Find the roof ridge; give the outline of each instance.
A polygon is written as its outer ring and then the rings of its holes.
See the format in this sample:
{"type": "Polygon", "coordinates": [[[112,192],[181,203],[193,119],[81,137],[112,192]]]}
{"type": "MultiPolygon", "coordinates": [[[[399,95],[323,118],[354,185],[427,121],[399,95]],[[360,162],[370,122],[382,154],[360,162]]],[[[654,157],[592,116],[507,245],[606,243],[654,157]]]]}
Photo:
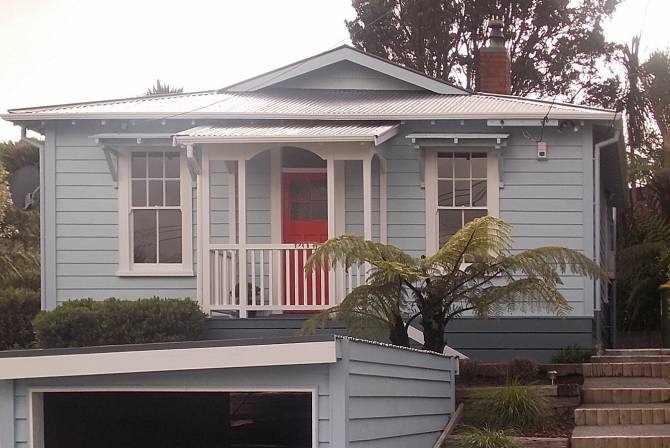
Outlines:
{"type": "Polygon", "coordinates": [[[607,112],[616,113],[616,109],[601,108],[593,106],[584,105],[573,103],[558,101],[551,101],[547,99],[537,98],[533,98],[522,96],[511,95],[483,92],[476,92],[475,95],[480,96],[487,96],[513,101],[527,101],[533,103],[538,103],[556,106],[565,106],[589,110],[607,112]]]}

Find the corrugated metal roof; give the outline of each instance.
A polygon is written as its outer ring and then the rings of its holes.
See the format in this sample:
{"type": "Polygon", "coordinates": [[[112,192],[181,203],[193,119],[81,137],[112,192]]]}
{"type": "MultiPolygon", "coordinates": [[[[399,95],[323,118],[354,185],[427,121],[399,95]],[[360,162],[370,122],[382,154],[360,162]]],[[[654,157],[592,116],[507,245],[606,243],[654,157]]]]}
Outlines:
{"type": "Polygon", "coordinates": [[[217,125],[199,126],[181,132],[175,136],[175,140],[182,143],[191,142],[278,142],[285,141],[289,142],[304,141],[374,141],[377,145],[397,132],[398,123],[360,122],[298,122],[282,123],[272,122],[248,123],[235,123],[227,125],[217,125]]]}
{"type": "Polygon", "coordinates": [[[209,92],[124,99],[10,110],[4,117],[9,120],[23,120],[91,118],[99,119],[112,118],[159,119],[180,118],[197,119],[282,119],[375,120],[452,119],[542,118],[548,114],[551,119],[611,119],[615,116],[613,111],[518,97],[488,94],[444,95],[418,91],[375,91],[275,89],[255,92],[209,92]]]}

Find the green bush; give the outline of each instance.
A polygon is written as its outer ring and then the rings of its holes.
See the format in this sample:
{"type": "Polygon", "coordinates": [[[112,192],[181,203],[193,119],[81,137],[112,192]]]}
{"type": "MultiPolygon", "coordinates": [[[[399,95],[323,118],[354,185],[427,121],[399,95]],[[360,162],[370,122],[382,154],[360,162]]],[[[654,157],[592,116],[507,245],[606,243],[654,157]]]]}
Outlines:
{"type": "Polygon", "coordinates": [[[539,425],[545,420],[549,412],[549,406],[546,399],[534,389],[516,384],[512,384],[504,387],[487,389],[483,390],[474,396],[471,405],[471,411],[473,419],[478,425],[498,429],[504,428],[525,429],[539,425]]]}
{"type": "Polygon", "coordinates": [[[202,339],[205,327],[205,316],[195,301],[176,299],[162,299],[155,297],[150,299],[128,300],[108,299],[104,301],[89,299],[74,300],[66,302],[52,311],[42,311],[33,322],[38,346],[42,348],[73,347],[183,341],[202,339]]]}
{"type": "Polygon", "coordinates": [[[27,348],[31,346],[34,340],[34,334],[32,322],[35,316],[39,313],[41,305],[40,296],[39,292],[27,289],[14,288],[0,289],[0,350],[27,348]]]}
{"type": "Polygon", "coordinates": [[[568,364],[589,363],[591,358],[591,354],[589,350],[581,348],[575,345],[571,345],[562,349],[551,358],[551,362],[557,364],[568,364]]]}
{"type": "Polygon", "coordinates": [[[537,378],[539,371],[539,369],[536,363],[528,359],[522,358],[515,358],[507,363],[507,376],[510,380],[519,381],[529,381],[537,378]]]}
{"type": "Polygon", "coordinates": [[[457,442],[457,446],[464,448],[517,448],[517,446],[507,431],[501,430],[493,430],[485,428],[472,428],[458,437],[457,442]]]}
{"type": "Polygon", "coordinates": [[[493,379],[498,378],[504,381],[509,380],[527,382],[536,379],[539,372],[539,369],[536,363],[530,360],[522,358],[515,358],[510,361],[501,363],[482,363],[476,360],[466,359],[459,362],[459,375],[463,380],[470,381],[478,378],[483,379],[493,379]]]}

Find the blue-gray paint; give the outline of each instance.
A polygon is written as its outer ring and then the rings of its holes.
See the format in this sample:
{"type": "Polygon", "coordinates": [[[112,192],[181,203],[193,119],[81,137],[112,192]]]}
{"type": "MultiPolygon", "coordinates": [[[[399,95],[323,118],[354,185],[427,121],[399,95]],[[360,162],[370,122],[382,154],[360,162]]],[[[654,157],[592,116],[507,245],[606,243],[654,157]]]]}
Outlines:
{"type": "Polygon", "coordinates": [[[183,372],[171,372],[48,378],[0,382],[0,448],[25,447],[29,440],[29,391],[33,388],[76,388],[128,390],[150,387],[156,389],[177,390],[205,388],[210,389],[310,389],[316,392],[318,447],[431,447],[454,412],[454,385],[455,359],[446,357],[344,339],[337,342],[337,362],[329,364],[198,370],[183,372]]]}

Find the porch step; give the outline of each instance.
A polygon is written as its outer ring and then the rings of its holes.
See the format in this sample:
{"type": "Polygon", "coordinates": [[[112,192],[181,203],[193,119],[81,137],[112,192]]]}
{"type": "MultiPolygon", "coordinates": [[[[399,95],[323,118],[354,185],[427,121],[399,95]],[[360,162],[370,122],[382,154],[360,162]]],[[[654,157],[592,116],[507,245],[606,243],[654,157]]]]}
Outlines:
{"type": "Polygon", "coordinates": [[[670,401],[670,381],[664,378],[644,377],[592,377],[585,378],[582,390],[583,403],[657,403],[670,401]]]}
{"type": "Polygon", "coordinates": [[[619,425],[649,425],[670,424],[670,404],[666,403],[649,403],[645,404],[635,403],[630,404],[587,404],[575,410],[575,424],[578,426],[596,426],[619,425]]]}
{"type": "Polygon", "coordinates": [[[670,377],[670,362],[619,362],[617,363],[598,363],[582,364],[582,370],[584,377],[670,377]]]}
{"type": "Polygon", "coordinates": [[[577,426],[574,431],[572,436],[571,443],[571,448],[664,448],[670,446],[670,425],[608,425],[606,426],[577,426]]]}
{"type": "Polygon", "coordinates": [[[632,355],[628,356],[620,355],[605,355],[591,356],[591,363],[616,363],[661,362],[670,362],[670,355],[632,355]]]}

